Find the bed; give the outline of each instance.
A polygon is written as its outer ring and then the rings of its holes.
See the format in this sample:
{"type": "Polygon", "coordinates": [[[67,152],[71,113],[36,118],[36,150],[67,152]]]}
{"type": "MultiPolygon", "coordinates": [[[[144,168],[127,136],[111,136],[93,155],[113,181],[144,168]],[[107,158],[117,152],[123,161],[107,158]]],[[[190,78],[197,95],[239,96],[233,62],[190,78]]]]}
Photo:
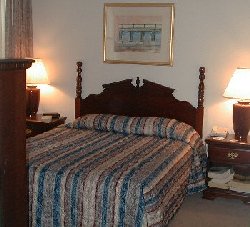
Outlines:
{"type": "Polygon", "coordinates": [[[82,62],[77,62],[77,78],[75,106],[75,120],[45,133],[27,139],[27,153],[29,173],[29,204],[30,226],[151,226],[167,226],[180,207],[186,195],[202,191],[205,187],[206,154],[204,144],[202,140],[203,108],[205,70],[202,66],[199,71],[198,107],[194,107],[189,102],[176,99],[173,94],[174,89],[170,88],[145,80],[142,86],[138,77],[134,86],[131,79],[121,81],[103,85],[104,90],[99,94],[92,94],[82,99],[82,62]]]}

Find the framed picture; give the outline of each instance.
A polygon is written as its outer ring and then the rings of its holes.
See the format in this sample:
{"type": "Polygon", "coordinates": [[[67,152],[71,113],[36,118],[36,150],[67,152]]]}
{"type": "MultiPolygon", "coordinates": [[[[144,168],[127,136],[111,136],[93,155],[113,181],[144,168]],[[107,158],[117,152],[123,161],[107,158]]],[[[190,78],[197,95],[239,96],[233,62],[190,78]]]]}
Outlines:
{"type": "Polygon", "coordinates": [[[174,22],[174,3],[106,3],[104,6],[104,46],[104,62],[109,63],[122,63],[133,64],[156,65],[164,65],[173,66],[173,44],[174,22]]]}

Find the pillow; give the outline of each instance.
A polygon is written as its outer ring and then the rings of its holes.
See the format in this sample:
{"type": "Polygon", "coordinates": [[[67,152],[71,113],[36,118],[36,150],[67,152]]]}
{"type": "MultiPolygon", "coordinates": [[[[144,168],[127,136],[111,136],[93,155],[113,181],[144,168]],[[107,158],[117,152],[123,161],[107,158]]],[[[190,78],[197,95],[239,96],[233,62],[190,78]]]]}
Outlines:
{"type": "Polygon", "coordinates": [[[106,114],[88,114],[83,116],[76,119],[73,123],[72,127],[78,129],[94,129],[104,131],[109,131],[117,133],[122,133],[126,135],[131,133],[136,135],[157,136],[162,138],[166,137],[167,138],[180,140],[190,144],[191,146],[196,144],[200,138],[199,134],[195,131],[193,127],[185,123],[177,121],[178,120],[159,117],[133,117],[116,115],[106,114]]]}

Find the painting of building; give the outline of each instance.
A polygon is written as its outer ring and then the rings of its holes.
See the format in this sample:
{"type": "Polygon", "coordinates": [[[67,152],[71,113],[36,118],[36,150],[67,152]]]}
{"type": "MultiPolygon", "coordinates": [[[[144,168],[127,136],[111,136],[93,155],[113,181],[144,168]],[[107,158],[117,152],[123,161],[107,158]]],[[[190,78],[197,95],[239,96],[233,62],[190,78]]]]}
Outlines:
{"type": "Polygon", "coordinates": [[[120,24],[118,27],[118,32],[116,33],[120,36],[116,39],[115,43],[114,48],[115,46],[115,52],[124,52],[128,51],[137,52],[148,52],[148,51],[156,53],[160,51],[161,45],[162,24],[120,24]]]}

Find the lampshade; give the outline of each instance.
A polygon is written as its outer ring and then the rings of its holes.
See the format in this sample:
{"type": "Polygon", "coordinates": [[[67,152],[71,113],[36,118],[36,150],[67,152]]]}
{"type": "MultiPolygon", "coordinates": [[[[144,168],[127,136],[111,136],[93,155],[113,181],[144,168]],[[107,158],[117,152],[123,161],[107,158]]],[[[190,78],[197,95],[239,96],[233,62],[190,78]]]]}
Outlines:
{"type": "Polygon", "coordinates": [[[46,70],[42,60],[40,59],[34,59],[35,61],[30,68],[26,70],[26,83],[29,84],[47,84],[49,83],[47,71],[46,70]]]}
{"type": "Polygon", "coordinates": [[[228,98],[241,99],[243,100],[250,99],[250,69],[248,68],[237,68],[234,73],[223,95],[224,97],[228,98]]]}

